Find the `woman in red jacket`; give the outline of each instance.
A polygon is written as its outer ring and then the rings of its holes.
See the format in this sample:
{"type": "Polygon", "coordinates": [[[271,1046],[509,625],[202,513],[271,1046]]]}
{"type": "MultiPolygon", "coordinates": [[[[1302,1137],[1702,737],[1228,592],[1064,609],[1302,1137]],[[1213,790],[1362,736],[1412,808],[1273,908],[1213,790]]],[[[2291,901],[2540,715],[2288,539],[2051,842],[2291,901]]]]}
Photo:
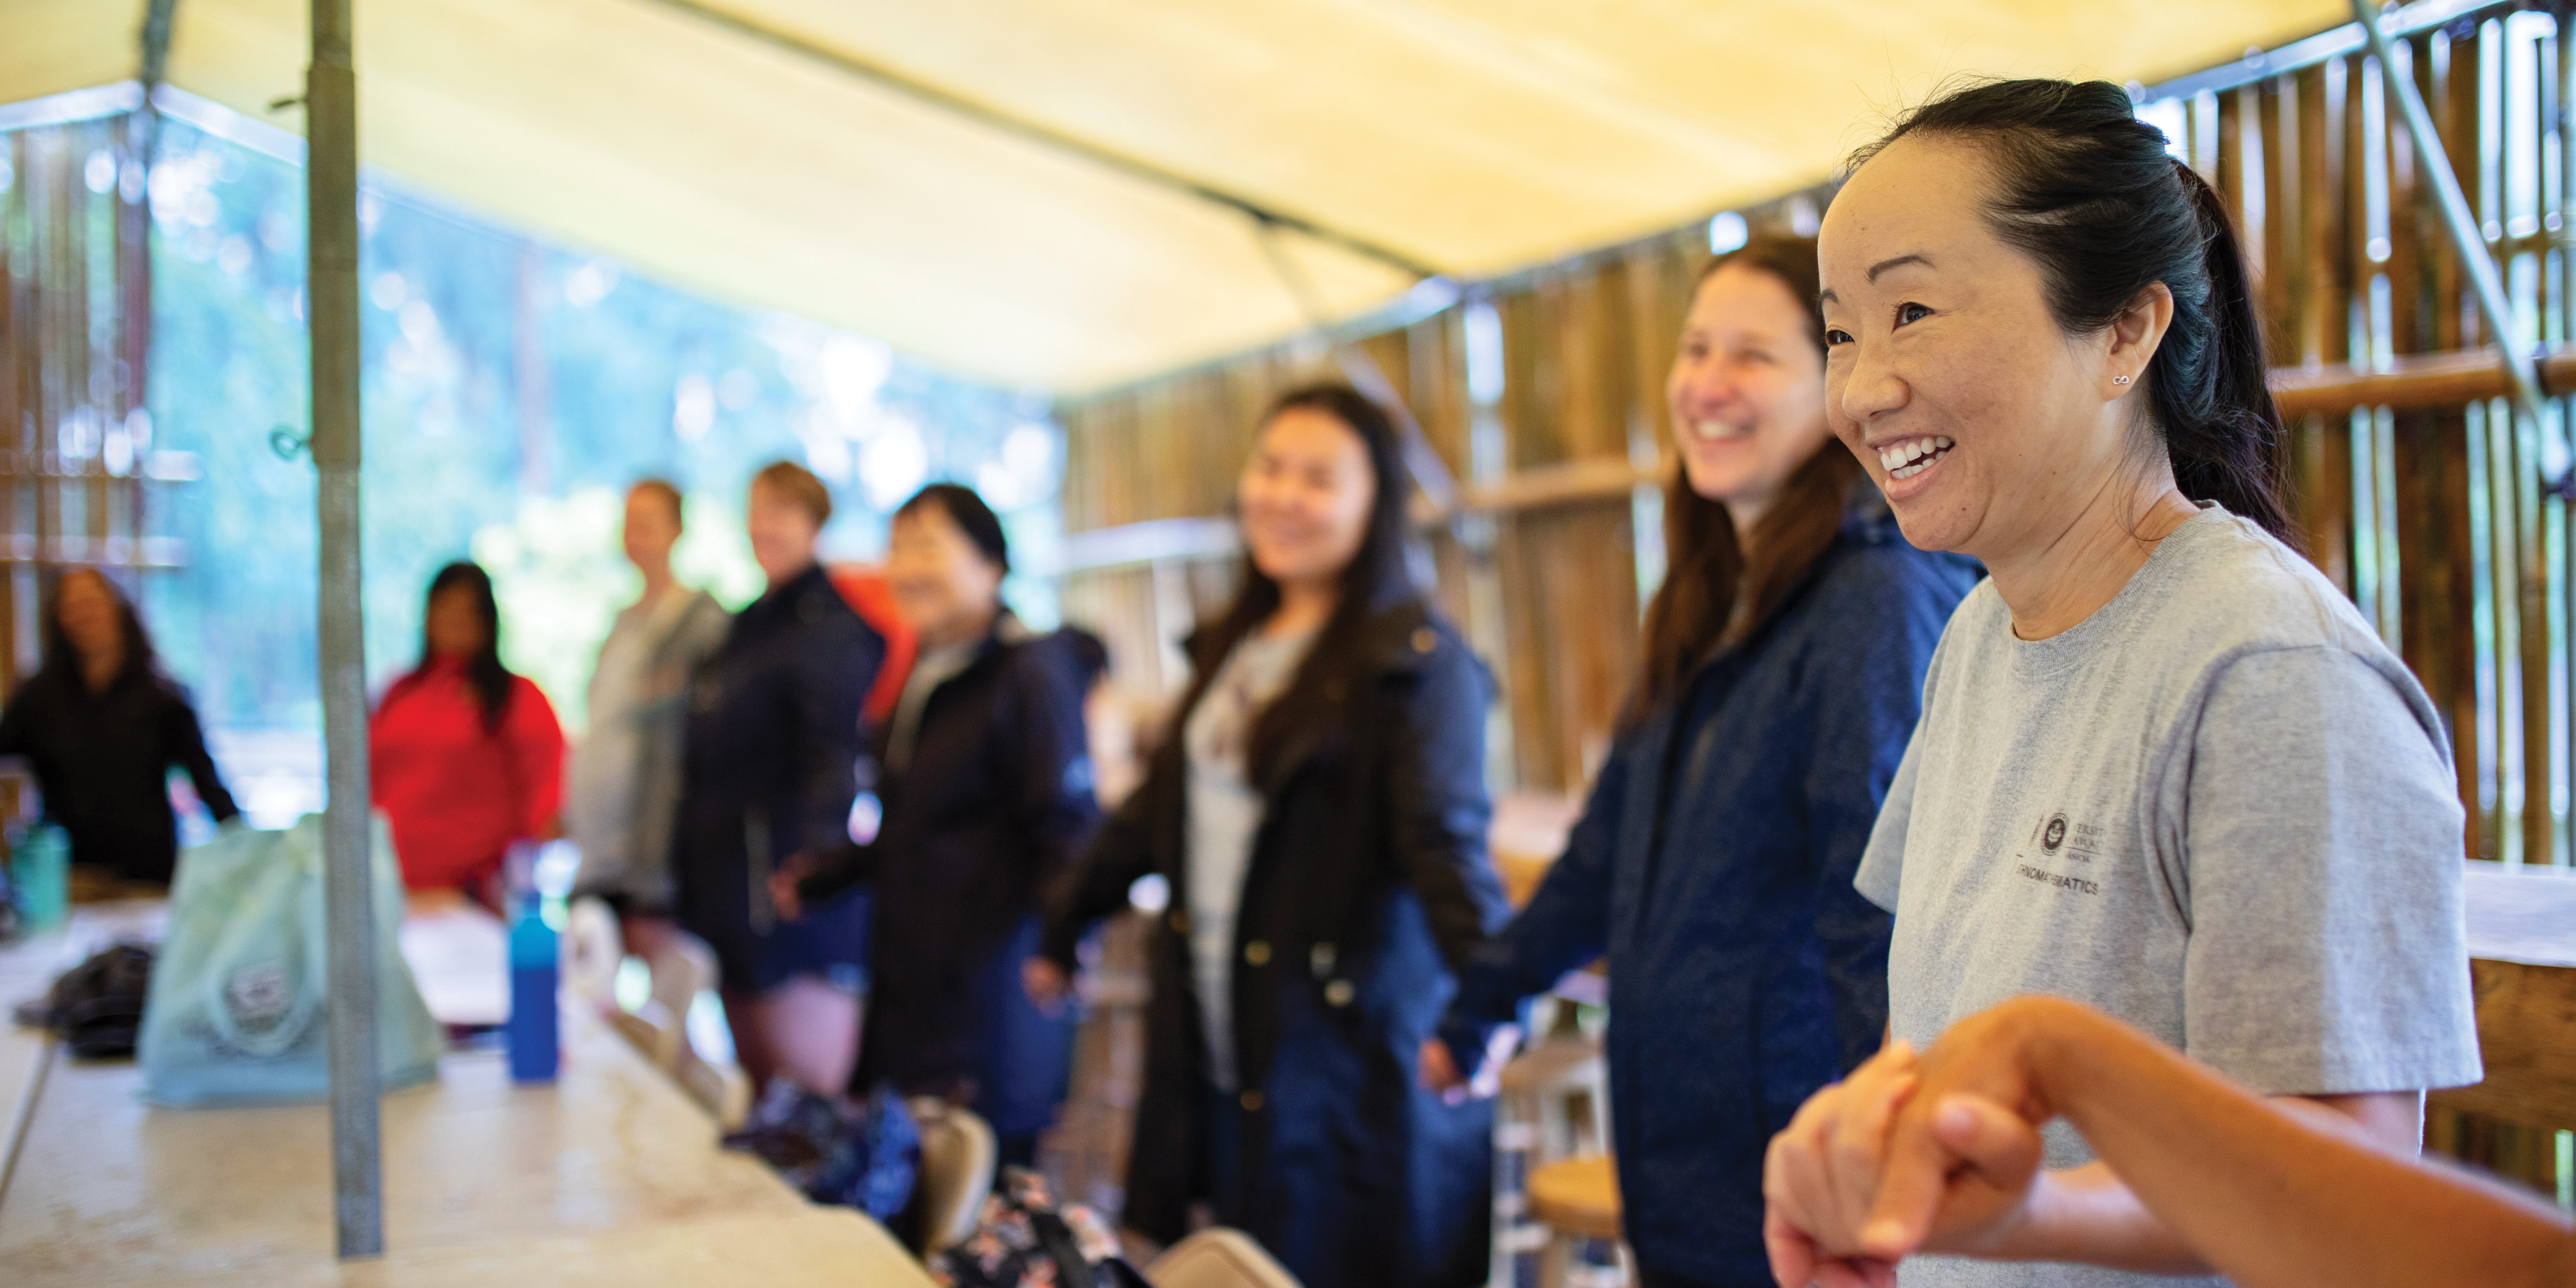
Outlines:
{"type": "Polygon", "coordinates": [[[455,889],[499,911],[502,858],[512,842],[556,836],[565,743],[552,707],[535,684],[506,670],[499,657],[497,609],[489,576],[472,562],[458,562],[439,570],[429,589],[422,663],[388,689],[372,719],[370,747],[373,802],[389,819],[406,887],[455,889]]]}

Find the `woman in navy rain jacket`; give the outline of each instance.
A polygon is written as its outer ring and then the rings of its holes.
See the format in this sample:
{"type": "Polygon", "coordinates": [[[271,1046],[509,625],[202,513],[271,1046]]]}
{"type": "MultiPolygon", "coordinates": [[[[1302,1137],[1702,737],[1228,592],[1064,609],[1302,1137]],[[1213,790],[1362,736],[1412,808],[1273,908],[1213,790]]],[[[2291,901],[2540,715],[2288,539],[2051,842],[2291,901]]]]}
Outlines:
{"type": "Polygon", "coordinates": [[[1566,850],[1522,913],[1465,971],[1444,1037],[1421,1052],[1425,1081],[1451,1087],[1485,1055],[1481,1035],[1566,972],[1608,954],[1610,1102],[1626,1233],[1647,1285],[1768,1285],[1760,1186],[1764,1145],[1808,1095],[1876,1051],[1886,1024],[1888,917],[1853,890],[1855,868],[1918,714],[1923,673],[1949,615],[1977,576],[1973,563],[1907,546],[1852,457],[1826,430],[1821,319],[1813,241],[1764,238],[1711,264],[1697,288],[1666,393],[1683,463],[1665,502],[1670,571],[1648,612],[1642,682],[1566,850]]]}
{"type": "Polygon", "coordinates": [[[802,920],[782,918],[771,897],[769,875],[793,856],[844,844],[861,773],[870,773],[861,723],[862,706],[887,653],[883,638],[850,608],[815,559],[815,540],[832,511],[829,493],[810,471],[779,461],[754,476],[746,525],[770,588],[735,617],[721,647],[692,677],[672,853],[679,922],[713,948],[739,1063],[759,1087],[778,1075],[820,1095],[844,1091],[856,1058],[870,910],[864,892],[802,909],[802,920]]]}
{"type": "Polygon", "coordinates": [[[1481,665],[1410,584],[1403,560],[1407,480],[1388,415],[1345,385],[1291,392],[1268,415],[1239,492],[1249,558],[1236,605],[1189,643],[1197,676],[1145,780],[1104,827],[1028,971],[1032,994],[1061,997],[1077,939],[1150,872],[1169,881],[1170,907],[1152,945],[1146,1067],[1127,1179],[1125,1222],[1157,1241],[1181,1237],[1193,1201],[1207,1201],[1219,1222],[1249,1231],[1309,1288],[1431,1288],[1485,1281],[1491,1161],[1491,1102],[1454,1103],[1417,1085],[1413,1065],[1453,992],[1453,972],[1501,921],[1505,902],[1485,849],[1484,724],[1493,689],[1481,665]]]}
{"type": "Polygon", "coordinates": [[[969,488],[944,482],[927,487],[896,512],[885,569],[897,606],[921,645],[891,718],[875,738],[883,823],[871,840],[801,859],[773,876],[773,896],[784,911],[824,905],[862,882],[872,889],[871,992],[854,1091],[889,1081],[908,1094],[934,1094],[972,1108],[995,1130],[1002,1165],[1028,1165],[1067,1083],[1072,1035],[1070,1014],[1041,1012],[1022,989],[1021,963],[1037,949],[1041,894],[1063,877],[1098,825],[1083,710],[1084,697],[1106,662],[1100,642],[1079,630],[1034,634],[1001,603],[1000,588],[1009,567],[1007,539],[998,517],[969,488]]]}

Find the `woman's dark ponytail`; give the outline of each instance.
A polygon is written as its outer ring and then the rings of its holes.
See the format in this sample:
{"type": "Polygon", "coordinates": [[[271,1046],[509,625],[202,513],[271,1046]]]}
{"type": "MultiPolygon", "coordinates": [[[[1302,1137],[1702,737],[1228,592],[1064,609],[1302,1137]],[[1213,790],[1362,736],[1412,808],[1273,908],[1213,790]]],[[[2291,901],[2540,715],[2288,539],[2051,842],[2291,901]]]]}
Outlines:
{"type": "Polygon", "coordinates": [[[2113,323],[2150,285],[2162,281],[2174,298],[2174,317],[2142,383],[2179,487],[2190,499],[2215,501],[2285,541],[2296,542],[2280,497],[2281,419],[2267,387],[2263,333],[2235,229],[2222,201],[2196,173],[2167,153],[2162,132],[2136,119],[2125,89],[2104,81],[2013,80],[1978,84],[1921,106],[1856,158],[1855,165],[1908,133],[1948,136],[1982,144],[1996,169],[1997,188],[1986,213],[1999,235],[2038,261],[2048,285],[2051,314],[2068,334],[2089,334],[2113,323]]]}
{"type": "Polygon", "coordinates": [[[2281,421],[2268,387],[2264,336],[2234,225],[2220,196],[2187,164],[2174,159],[2170,165],[2190,200],[2203,237],[2206,296],[2193,318],[2189,345],[2177,343],[2184,319],[2178,302],[2175,324],[2149,367],[2148,389],[2179,486],[2187,497],[2217,501],[2231,512],[2254,520],[2279,539],[2292,540],[2290,526],[2279,492],[2281,421]]]}

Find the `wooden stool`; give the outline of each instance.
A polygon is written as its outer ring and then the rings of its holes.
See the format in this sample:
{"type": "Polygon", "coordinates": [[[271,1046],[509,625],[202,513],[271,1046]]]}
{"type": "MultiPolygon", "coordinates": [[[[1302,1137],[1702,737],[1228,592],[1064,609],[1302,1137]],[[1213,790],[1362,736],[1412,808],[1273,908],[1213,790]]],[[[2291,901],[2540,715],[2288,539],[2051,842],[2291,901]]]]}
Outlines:
{"type": "MultiPolygon", "coordinates": [[[[1509,1288],[1550,1288],[1567,1283],[1563,1240],[1551,1224],[1535,1218],[1527,1186],[1541,1169],[1565,1159],[1601,1155],[1609,1148],[1606,1067],[1601,1046],[1574,1023],[1575,1007],[1560,1001],[1549,1002],[1554,1016],[1533,1016],[1540,1028],[1553,1030],[1502,1069],[1495,1120],[1494,1241],[1491,1282],[1509,1288]]],[[[1614,1216],[1611,1239],[1617,1238],[1614,1216]]]]}
{"type": "Polygon", "coordinates": [[[1541,1258],[1540,1284],[1570,1288],[1607,1288],[1632,1282],[1627,1255],[1622,1244],[1621,1207],[1613,1159],[1604,1153],[1563,1159],[1538,1166],[1528,1174],[1525,1193],[1529,1215],[1554,1233],[1541,1258]]]}
{"type": "Polygon", "coordinates": [[[920,1208],[922,1251],[933,1254],[961,1243],[975,1235],[992,1184],[997,1145],[988,1123],[966,1107],[951,1105],[935,1096],[914,1096],[907,1101],[920,1132],[917,1203],[920,1208]]]}

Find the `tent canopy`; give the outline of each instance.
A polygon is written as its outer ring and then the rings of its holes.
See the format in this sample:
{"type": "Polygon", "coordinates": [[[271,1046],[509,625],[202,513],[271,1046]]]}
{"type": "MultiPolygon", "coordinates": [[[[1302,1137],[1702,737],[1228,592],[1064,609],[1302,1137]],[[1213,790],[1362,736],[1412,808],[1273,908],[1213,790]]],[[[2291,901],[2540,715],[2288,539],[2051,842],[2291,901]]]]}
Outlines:
{"type": "MultiPolygon", "coordinates": [[[[356,15],[363,157],[384,172],[491,217],[724,299],[786,310],[865,333],[955,372],[1015,387],[1079,394],[1285,337],[1307,321],[1262,244],[1252,209],[1280,216],[1279,242],[1335,320],[1387,305],[1429,273],[1482,277],[1650,232],[1819,180],[1889,112],[1957,73],[2075,75],[2154,81],[2348,21],[2339,0],[1131,0],[1116,4],[1031,0],[359,0],[356,15]]],[[[267,104],[300,92],[306,44],[303,0],[178,0],[168,81],[254,118],[301,126],[267,104]]],[[[143,0],[0,0],[0,103],[136,76],[143,0]]]]}

